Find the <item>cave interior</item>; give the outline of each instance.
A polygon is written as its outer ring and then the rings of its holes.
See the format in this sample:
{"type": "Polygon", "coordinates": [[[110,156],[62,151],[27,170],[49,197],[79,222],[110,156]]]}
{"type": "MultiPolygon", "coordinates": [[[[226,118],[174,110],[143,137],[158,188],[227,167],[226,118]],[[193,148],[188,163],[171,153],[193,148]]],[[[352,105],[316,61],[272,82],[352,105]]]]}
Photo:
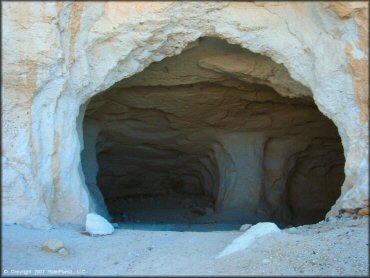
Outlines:
{"type": "Polygon", "coordinates": [[[101,209],[106,208],[112,222],[173,223],[252,223],[270,221],[283,225],[298,225],[316,223],[323,219],[339,196],[344,177],[344,159],[343,150],[336,126],[319,111],[313,100],[311,90],[292,78],[284,66],[263,55],[257,54],[217,38],[203,37],[188,45],[180,54],[151,64],[141,72],[120,81],[107,90],[91,98],[84,108],[82,166],[85,182],[91,196],[101,209]]]}

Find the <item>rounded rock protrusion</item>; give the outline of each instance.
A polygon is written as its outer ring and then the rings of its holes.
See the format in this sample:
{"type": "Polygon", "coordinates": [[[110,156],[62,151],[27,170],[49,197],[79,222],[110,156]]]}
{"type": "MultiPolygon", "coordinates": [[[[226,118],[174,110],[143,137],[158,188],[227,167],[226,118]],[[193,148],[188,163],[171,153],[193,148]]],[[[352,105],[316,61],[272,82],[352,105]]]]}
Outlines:
{"type": "Polygon", "coordinates": [[[89,213],[86,217],[86,232],[88,232],[91,236],[106,235],[112,234],[114,232],[114,228],[111,223],[110,223],[103,217],[97,214],[93,213],[89,213]]]}

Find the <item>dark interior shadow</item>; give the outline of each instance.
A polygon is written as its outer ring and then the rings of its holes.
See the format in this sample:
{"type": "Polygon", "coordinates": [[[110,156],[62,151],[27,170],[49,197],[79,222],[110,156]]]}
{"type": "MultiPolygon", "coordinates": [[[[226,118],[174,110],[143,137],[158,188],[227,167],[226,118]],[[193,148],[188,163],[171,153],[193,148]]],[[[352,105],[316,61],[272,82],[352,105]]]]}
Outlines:
{"type": "Polygon", "coordinates": [[[170,224],[146,223],[118,223],[119,227],[115,229],[133,230],[152,231],[164,231],[187,232],[203,232],[226,231],[239,231],[240,227],[243,224],[227,223],[203,224],[174,224],[168,223],[170,224]]]}

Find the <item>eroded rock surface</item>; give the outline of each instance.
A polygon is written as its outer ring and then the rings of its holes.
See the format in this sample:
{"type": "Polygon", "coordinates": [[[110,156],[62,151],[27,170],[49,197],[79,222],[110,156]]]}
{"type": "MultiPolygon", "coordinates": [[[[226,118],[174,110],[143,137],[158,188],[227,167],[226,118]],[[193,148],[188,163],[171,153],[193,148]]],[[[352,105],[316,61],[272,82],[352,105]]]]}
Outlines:
{"type": "MultiPolygon", "coordinates": [[[[84,123],[86,147],[82,155],[84,173],[94,193],[98,185],[111,211],[131,214],[130,199],[165,196],[169,194],[178,199],[194,196],[208,196],[208,203],[205,198],[202,207],[214,206],[217,212],[234,211],[240,220],[256,222],[262,219],[270,219],[281,222],[313,222],[322,220],[340,194],[340,187],[344,178],[344,158],[339,136],[333,123],[318,111],[314,103],[307,97],[311,94],[309,90],[291,79],[286,70],[269,59],[264,58],[218,39],[202,38],[192,48],[177,56],[152,65],[142,72],[117,84],[111,89],[93,98],[86,108],[84,123]],[[272,87],[276,87],[282,95],[289,96],[289,91],[295,91],[300,98],[281,97],[272,87]],[[94,167],[90,167],[96,153],[97,159],[94,167]],[[207,59],[207,68],[203,66],[207,59]],[[96,130],[91,137],[91,130],[96,130]]],[[[161,205],[153,205],[146,211],[150,213],[161,205]]]]}
{"type": "MultiPolygon", "coordinates": [[[[101,204],[102,196],[86,173],[82,172],[80,154],[88,142],[83,140],[82,126],[86,102],[97,94],[142,71],[152,63],[179,54],[186,48],[191,51],[200,37],[217,37],[274,60],[277,66],[265,65],[262,72],[254,72],[254,64],[234,63],[243,59],[235,54],[218,53],[218,58],[203,57],[195,76],[180,76],[185,85],[194,84],[201,70],[206,82],[225,86],[226,79],[220,76],[226,73],[240,81],[270,86],[281,95],[312,97],[319,110],[332,121],[338,129],[345,155],[345,177],[340,196],[328,215],[336,215],[342,209],[356,210],[368,206],[368,3],[280,2],[212,2],[87,2],[6,2],[3,6],[3,69],[2,127],[3,220],[29,226],[47,228],[52,222],[82,224],[88,212],[108,213],[101,204]],[[281,72],[281,66],[285,67],[287,72],[281,72]]],[[[299,175],[307,175],[307,169],[301,164],[314,163],[315,158],[297,159],[299,175]]],[[[157,111],[155,115],[167,115],[168,111],[157,111]]],[[[254,56],[258,63],[266,58],[254,56]]],[[[292,153],[306,149],[303,145],[292,153]]],[[[259,120],[270,125],[261,115],[259,120]]],[[[93,138],[96,130],[88,130],[93,138]]],[[[217,139],[222,146],[226,145],[221,139],[217,139]]],[[[207,121],[213,121],[208,114],[207,121]]],[[[291,196],[297,196],[293,189],[291,196]]],[[[90,165],[89,170],[98,166],[90,165]]],[[[330,173],[338,171],[331,168],[330,173]]],[[[170,86],[178,87],[179,83],[170,86]]]]}

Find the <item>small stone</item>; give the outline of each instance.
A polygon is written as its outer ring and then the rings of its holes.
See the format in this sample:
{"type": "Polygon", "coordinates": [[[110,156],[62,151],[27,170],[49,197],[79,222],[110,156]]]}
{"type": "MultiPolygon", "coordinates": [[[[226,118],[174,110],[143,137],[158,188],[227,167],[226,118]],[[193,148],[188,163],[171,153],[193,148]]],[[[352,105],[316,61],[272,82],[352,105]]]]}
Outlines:
{"type": "Polygon", "coordinates": [[[262,262],[263,264],[267,264],[271,261],[267,259],[263,259],[262,262]]]}
{"type": "Polygon", "coordinates": [[[66,248],[62,247],[64,248],[59,249],[58,253],[63,256],[65,256],[65,257],[69,255],[69,254],[66,248]]]}
{"type": "Polygon", "coordinates": [[[358,214],[363,215],[361,216],[369,215],[369,207],[365,207],[367,208],[361,208],[358,212],[358,214]]]}
{"type": "Polygon", "coordinates": [[[108,235],[113,233],[114,231],[114,227],[103,217],[99,215],[92,213],[88,213],[86,219],[86,230],[89,234],[93,236],[98,235],[108,235]]]}
{"type": "Polygon", "coordinates": [[[54,238],[55,239],[48,240],[48,241],[44,243],[43,248],[44,251],[49,252],[56,252],[62,248],[64,247],[63,242],[61,240],[54,238]]]}
{"type": "Polygon", "coordinates": [[[252,225],[253,224],[245,224],[240,227],[240,231],[242,231],[243,232],[248,230],[252,225]]]}

